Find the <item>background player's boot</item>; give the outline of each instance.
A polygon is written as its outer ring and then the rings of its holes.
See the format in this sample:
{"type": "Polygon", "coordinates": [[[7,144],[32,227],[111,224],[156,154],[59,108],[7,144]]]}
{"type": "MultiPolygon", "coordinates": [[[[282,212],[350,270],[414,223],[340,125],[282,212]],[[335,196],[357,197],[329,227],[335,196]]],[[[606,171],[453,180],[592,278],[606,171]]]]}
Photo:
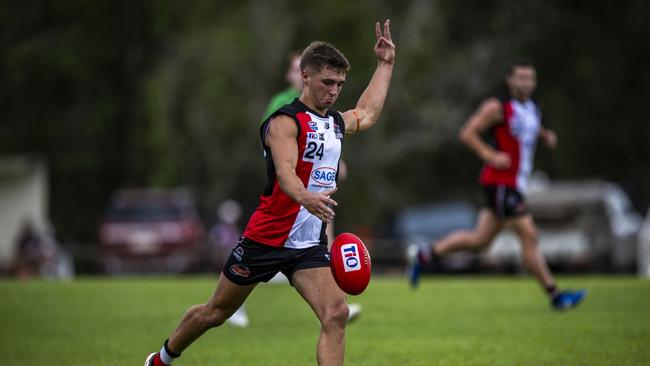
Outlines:
{"type": "Polygon", "coordinates": [[[568,290],[562,291],[552,298],[551,302],[551,306],[556,310],[564,310],[573,308],[580,304],[584,299],[586,297],[587,291],[583,289],[575,291],[568,290]]]}
{"type": "Polygon", "coordinates": [[[348,303],[349,312],[347,322],[348,323],[354,322],[361,315],[362,307],[359,303],[350,303],[349,305],[348,303]]]}
{"type": "Polygon", "coordinates": [[[249,319],[246,312],[245,308],[245,305],[240,306],[237,310],[231,317],[226,320],[227,323],[233,326],[243,328],[248,326],[249,324],[249,319]]]}

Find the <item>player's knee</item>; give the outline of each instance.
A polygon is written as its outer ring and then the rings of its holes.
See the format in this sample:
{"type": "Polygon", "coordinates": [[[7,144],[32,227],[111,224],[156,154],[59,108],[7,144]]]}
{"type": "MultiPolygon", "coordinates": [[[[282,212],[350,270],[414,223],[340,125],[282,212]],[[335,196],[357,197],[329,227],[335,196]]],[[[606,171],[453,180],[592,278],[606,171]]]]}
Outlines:
{"type": "Polygon", "coordinates": [[[473,235],[470,241],[471,246],[476,250],[478,250],[483,249],[489,246],[491,242],[490,238],[484,235],[478,234],[474,234],[476,235],[473,235]]]}
{"type": "Polygon", "coordinates": [[[340,329],[344,328],[348,318],[349,312],[348,306],[345,302],[341,302],[330,306],[326,309],[324,314],[321,318],[321,327],[328,329],[340,329]]]}
{"type": "Polygon", "coordinates": [[[521,240],[523,245],[529,247],[533,247],[537,246],[538,242],[538,235],[536,231],[537,230],[527,230],[521,233],[521,240]]]}

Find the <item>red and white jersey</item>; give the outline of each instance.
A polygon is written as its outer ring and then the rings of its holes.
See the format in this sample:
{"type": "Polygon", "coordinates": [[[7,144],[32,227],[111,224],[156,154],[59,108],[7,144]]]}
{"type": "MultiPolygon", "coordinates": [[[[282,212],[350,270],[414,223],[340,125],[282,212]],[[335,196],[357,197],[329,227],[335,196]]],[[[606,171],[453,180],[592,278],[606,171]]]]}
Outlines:
{"type": "Polygon", "coordinates": [[[298,145],[298,160],[295,174],[300,178],[306,189],[312,192],[322,192],[335,188],[345,126],[341,114],[335,111],[328,111],[324,117],[312,110],[297,99],[291,103],[282,107],[271,115],[261,126],[261,136],[267,167],[267,183],[259,205],[251,217],[243,234],[247,238],[256,242],[270,246],[300,249],[327,243],[325,232],[325,224],[317,217],[313,215],[282,191],[276,178],[276,173],[271,150],[264,142],[270,124],[275,116],[282,114],[292,117],[298,129],[297,141],[298,145]]]}
{"type": "Polygon", "coordinates": [[[528,180],[532,171],[536,144],[541,126],[541,112],[538,106],[533,100],[529,99],[523,102],[513,98],[502,100],[504,120],[490,131],[494,146],[497,150],[508,154],[511,160],[511,166],[507,169],[498,169],[488,164],[485,165],[481,173],[480,181],[483,186],[497,185],[503,185],[514,188],[525,194],[527,188],[528,180]]]}

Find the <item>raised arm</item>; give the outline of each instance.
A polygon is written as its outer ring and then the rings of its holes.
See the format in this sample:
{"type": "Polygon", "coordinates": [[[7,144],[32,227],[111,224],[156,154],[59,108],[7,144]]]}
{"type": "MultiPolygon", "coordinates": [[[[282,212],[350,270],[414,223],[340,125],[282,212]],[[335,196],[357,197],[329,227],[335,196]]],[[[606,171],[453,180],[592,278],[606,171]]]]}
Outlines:
{"type": "Polygon", "coordinates": [[[318,217],[325,222],[330,222],[334,217],[334,212],[331,207],[335,207],[337,203],[329,197],[336,192],[336,188],[329,191],[317,193],[308,191],[296,173],[296,168],[298,160],[297,128],[295,123],[291,117],[284,115],[279,115],[271,120],[265,142],[270,149],[275,167],[276,171],[276,175],[280,188],[290,197],[295,201],[306,208],[309,212],[318,217]]]}
{"type": "Polygon", "coordinates": [[[510,167],[511,161],[510,157],[505,153],[498,151],[483,141],[481,137],[482,132],[497,124],[503,117],[502,104],[497,98],[491,98],[483,102],[479,108],[467,121],[459,134],[459,139],[467,146],[471,149],[485,162],[499,169],[506,169],[510,167]]]}
{"type": "Polygon", "coordinates": [[[386,20],[383,26],[383,36],[379,22],[376,23],[375,29],[377,40],[374,48],[374,52],[378,60],[378,66],[369,84],[358,101],[354,109],[342,113],[345,124],[345,128],[346,134],[350,135],[366,129],[374,125],[382,111],[385,100],[391,80],[395,56],[395,47],[390,32],[390,20],[386,20]]]}

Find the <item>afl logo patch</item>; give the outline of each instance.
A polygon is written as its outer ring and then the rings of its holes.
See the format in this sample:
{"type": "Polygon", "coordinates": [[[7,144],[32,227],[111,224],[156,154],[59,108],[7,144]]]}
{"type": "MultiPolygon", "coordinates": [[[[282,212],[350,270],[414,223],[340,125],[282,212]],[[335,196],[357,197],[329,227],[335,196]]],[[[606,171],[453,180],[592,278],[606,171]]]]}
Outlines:
{"type": "Polygon", "coordinates": [[[239,261],[241,261],[244,254],[244,251],[242,247],[240,246],[238,246],[233,250],[232,255],[239,261]]]}
{"type": "Polygon", "coordinates": [[[338,139],[342,139],[343,138],[343,134],[342,134],[340,129],[338,125],[336,123],[334,126],[335,137],[338,139]]]}

